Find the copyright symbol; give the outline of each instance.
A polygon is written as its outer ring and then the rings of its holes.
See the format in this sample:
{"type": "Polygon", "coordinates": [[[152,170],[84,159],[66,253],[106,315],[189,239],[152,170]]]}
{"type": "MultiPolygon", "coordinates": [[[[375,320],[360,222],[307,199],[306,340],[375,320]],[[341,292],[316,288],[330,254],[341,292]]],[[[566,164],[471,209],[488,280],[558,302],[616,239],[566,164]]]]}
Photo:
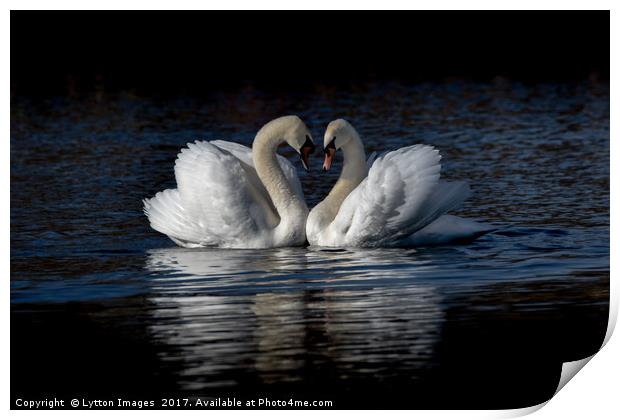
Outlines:
{"type": "Polygon", "coordinates": [[[74,407],[78,407],[79,403],[78,399],[72,399],[71,402],[71,406],[74,407]]]}

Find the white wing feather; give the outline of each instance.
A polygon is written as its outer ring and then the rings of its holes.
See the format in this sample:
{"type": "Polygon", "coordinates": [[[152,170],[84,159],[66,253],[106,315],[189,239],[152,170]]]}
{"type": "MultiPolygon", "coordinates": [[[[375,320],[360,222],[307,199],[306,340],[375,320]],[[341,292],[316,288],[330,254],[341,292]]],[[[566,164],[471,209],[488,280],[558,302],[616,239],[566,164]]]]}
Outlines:
{"type": "Polygon", "coordinates": [[[358,246],[380,246],[384,244],[392,244],[422,228],[443,214],[459,206],[466,197],[469,191],[466,183],[439,183],[441,166],[439,162],[441,158],[438,151],[432,147],[424,145],[416,145],[383,154],[373,161],[367,177],[343,202],[337,216],[329,227],[331,238],[338,238],[339,245],[358,246]]]}
{"type": "Polygon", "coordinates": [[[273,224],[272,210],[261,201],[261,192],[249,181],[250,177],[242,161],[231,153],[206,141],[192,143],[188,143],[188,148],[181,150],[175,163],[175,175],[178,189],[165,190],[149,200],[144,200],[144,210],[153,228],[169,236],[179,244],[185,246],[204,246],[215,245],[222,246],[251,247],[257,244],[243,243],[261,236],[257,233],[264,229],[269,229],[273,224]]]}

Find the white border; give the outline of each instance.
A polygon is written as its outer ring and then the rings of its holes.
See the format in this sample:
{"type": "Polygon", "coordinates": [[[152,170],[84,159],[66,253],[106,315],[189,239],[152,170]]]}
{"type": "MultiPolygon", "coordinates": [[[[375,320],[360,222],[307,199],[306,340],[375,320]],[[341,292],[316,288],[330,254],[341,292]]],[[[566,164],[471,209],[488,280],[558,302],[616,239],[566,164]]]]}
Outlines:
{"type": "MultiPolygon", "coordinates": [[[[618,46],[618,27],[620,20],[613,6],[618,2],[604,1],[555,1],[533,0],[511,1],[440,1],[412,2],[401,0],[384,0],[377,2],[362,0],[355,1],[325,0],[303,1],[245,0],[228,0],[224,2],[179,0],[168,2],[159,0],[149,1],[114,0],[98,1],[87,2],[69,1],[54,1],[53,9],[183,9],[349,9],[380,9],[461,10],[470,9],[531,10],[588,9],[611,10],[612,45],[618,46]]],[[[617,394],[617,385],[620,374],[618,359],[620,352],[619,339],[615,337],[611,339],[574,380],[570,381],[558,394],[531,417],[539,419],[582,419],[586,417],[600,419],[615,419],[620,411],[617,394]]],[[[278,411],[267,412],[229,411],[212,412],[188,411],[182,415],[189,418],[252,416],[287,420],[291,417],[314,420],[315,416],[326,417],[352,415],[364,418],[378,415],[375,411],[359,411],[346,413],[341,411],[327,412],[298,411],[294,412],[278,411]]],[[[168,419],[178,413],[167,411],[92,411],[87,413],[79,411],[11,411],[10,416],[17,418],[32,418],[42,415],[50,419],[80,418],[85,417],[107,419],[111,416],[143,417],[168,419]]],[[[476,418],[497,418],[525,414],[526,410],[491,411],[390,411],[385,414],[393,418],[476,418]]],[[[2,166],[5,176],[2,191],[6,204],[2,208],[3,215],[2,222],[5,234],[2,241],[3,251],[3,266],[8,280],[10,271],[9,257],[10,253],[10,145],[6,140],[2,166]]],[[[10,9],[50,9],[50,1],[8,1],[9,6],[2,19],[2,55],[8,58],[10,47],[10,9]]],[[[10,68],[5,60],[2,69],[4,83],[2,87],[5,99],[2,123],[5,134],[10,131],[10,68]]],[[[10,368],[9,347],[6,343],[1,350],[5,368],[2,383],[3,398],[2,403],[4,410],[10,409],[9,398],[10,368]]],[[[611,114],[611,128],[620,121],[614,99],[618,97],[618,84],[614,82],[618,67],[617,56],[612,49],[611,114]]],[[[8,335],[10,291],[8,283],[3,290],[3,304],[6,305],[3,320],[3,331],[8,335]]],[[[617,282],[612,278],[612,301],[610,314],[612,328],[617,318],[618,304],[617,282]]],[[[613,141],[611,146],[611,179],[614,180],[615,164],[619,163],[613,141]]],[[[617,250],[612,240],[611,249],[611,273],[615,272],[617,250]]],[[[618,196],[612,189],[611,209],[617,208],[618,196]]],[[[616,225],[611,223],[611,237],[615,238],[616,225]]],[[[315,30],[323,30],[318,22],[315,30]]]]}
{"type": "MultiPolygon", "coordinates": [[[[179,10],[200,10],[204,9],[223,10],[248,9],[253,10],[265,9],[316,10],[362,9],[379,10],[482,10],[486,9],[495,10],[611,10],[616,1],[602,0],[581,1],[577,0],[504,0],[500,2],[491,0],[470,0],[466,1],[454,0],[426,0],[422,1],[392,0],[373,1],[369,0],[230,0],[223,1],[203,0],[177,0],[173,1],[157,0],[148,1],[132,0],[110,0],[106,1],[96,0],[85,2],[74,0],[59,0],[52,2],[41,0],[26,0],[20,1],[10,0],[6,2],[11,10],[36,10],[73,9],[96,10],[141,10],[146,9],[179,10]]],[[[316,30],[321,30],[320,23],[317,23],[316,30]]]]}

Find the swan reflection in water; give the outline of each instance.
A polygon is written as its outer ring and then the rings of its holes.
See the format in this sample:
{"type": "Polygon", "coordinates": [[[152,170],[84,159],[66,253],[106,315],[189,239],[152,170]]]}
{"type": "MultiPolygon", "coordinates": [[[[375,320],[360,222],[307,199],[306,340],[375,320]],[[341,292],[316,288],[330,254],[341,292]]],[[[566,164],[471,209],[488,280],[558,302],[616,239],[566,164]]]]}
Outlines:
{"type": "Polygon", "coordinates": [[[259,250],[192,249],[170,248],[150,251],[146,265],[152,276],[150,299],[154,305],[151,331],[155,339],[175,350],[160,355],[164,361],[182,364],[180,384],[187,390],[219,389],[253,383],[276,384],[311,381],[315,386],[323,381],[353,380],[366,377],[383,378],[399,374],[405,369],[410,373],[432,365],[434,348],[444,319],[439,297],[434,286],[416,281],[416,276],[433,268],[430,262],[416,259],[416,252],[399,249],[329,250],[294,248],[259,250]]]}

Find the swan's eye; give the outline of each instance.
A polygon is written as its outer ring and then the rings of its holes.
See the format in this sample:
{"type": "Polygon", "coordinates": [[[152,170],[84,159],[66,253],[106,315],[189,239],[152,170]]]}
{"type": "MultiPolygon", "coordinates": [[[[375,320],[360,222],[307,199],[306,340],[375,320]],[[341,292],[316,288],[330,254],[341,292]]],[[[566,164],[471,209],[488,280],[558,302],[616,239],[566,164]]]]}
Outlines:
{"type": "Polygon", "coordinates": [[[331,141],[331,142],[335,142],[336,138],[336,136],[334,136],[331,141]]]}

